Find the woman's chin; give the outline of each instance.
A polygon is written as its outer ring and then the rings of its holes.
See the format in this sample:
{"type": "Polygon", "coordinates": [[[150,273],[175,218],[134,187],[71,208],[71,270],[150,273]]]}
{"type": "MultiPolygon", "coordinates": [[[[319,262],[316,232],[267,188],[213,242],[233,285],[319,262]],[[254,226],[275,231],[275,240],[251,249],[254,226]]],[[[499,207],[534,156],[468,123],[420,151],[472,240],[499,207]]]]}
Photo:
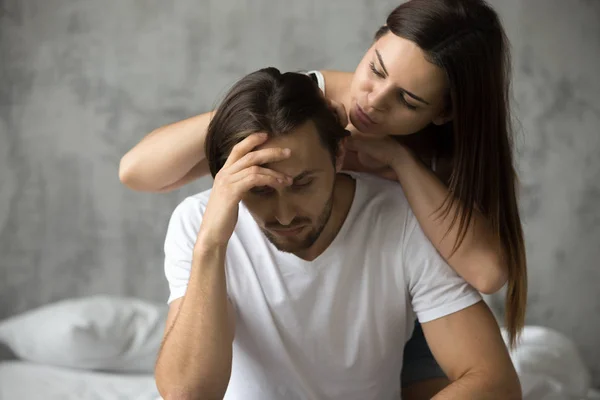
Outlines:
{"type": "Polygon", "coordinates": [[[348,128],[352,135],[355,135],[367,138],[374,138],[387,136],[387,134],[382,134],[377,130],[375,126],[369,129],[364,127],[361,127],[360,124],[355,124],[350,117],[351,124],[348,128]]]}

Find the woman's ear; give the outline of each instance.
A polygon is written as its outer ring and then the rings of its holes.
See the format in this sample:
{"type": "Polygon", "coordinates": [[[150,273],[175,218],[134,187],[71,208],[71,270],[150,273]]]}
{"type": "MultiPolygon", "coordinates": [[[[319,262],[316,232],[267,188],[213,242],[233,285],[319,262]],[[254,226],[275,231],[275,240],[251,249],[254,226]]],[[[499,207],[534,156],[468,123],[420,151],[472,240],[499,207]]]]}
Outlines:
{"type": "Polygon", "coordinates": [[[446,110],[441,112],[438,116],[433,119],[433,124],[438,125],[443,125],[449,122],[453,119],[453,116],[451,110],[446,110]]]}
{"type": "Polygon", "coordinates": [[[433,124],[438,125],[443,125],[449,122],[453,119],[453,112],[452,108],[449,97],[445,102],[445,104],[443,108],[439,113],[433,120],[433,124]]]}

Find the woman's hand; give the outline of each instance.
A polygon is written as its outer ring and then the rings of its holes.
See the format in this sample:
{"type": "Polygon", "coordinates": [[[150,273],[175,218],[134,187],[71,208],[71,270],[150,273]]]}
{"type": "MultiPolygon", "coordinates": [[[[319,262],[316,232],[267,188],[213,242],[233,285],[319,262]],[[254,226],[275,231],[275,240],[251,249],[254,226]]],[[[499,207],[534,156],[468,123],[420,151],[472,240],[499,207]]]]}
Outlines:
{"type": "Polygon", "coordinates": [[[350,171],[368,173],[382,177],[382,178],[394,181],[398,181],[397,175],[394,170],[388,167],[379,168],[375,169],[364,166],[359,159],[357,153],[353,151],[347,150],[345,156],[343,170],[350,171]]]}
{"type": "Polygon", "coordinates": [[[353,134],[347,141],[347,149],[356,152],[359,160],[364,166],[376,169],[387,167],[394,169],[399,168],[409,155],[408,149],[396,141],[388,137],[378,138],[372,138],[361,135],[353,134]]]}
{"type": "Polygon", "coordinates": [[[376,175],[385,179],[396,181],[398,181],[398,177],[395,171],[391,168],[369,158],[367,162],[364,160],[368,157],[363,153],[359,153],[353,150],[347,149],[345,155],[343,169],[349,171],[361,172],[376,175]]]}
{"type": "Polygon", "coordinates": [[[371,173],[383,177],[383,178],[398,181],[398,176],[397,171],[410,156],[409,150],[389,137],[377,138],[366,137],[360,134],[354,134],[346,141],[346,156],[344,164],[344,169],[352,171],[371,173]]]}

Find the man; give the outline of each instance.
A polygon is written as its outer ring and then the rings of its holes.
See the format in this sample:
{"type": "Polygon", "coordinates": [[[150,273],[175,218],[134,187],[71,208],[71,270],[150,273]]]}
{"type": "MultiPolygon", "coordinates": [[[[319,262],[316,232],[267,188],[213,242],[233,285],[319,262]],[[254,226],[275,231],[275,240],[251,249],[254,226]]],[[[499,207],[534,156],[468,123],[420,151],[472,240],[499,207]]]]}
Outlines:
{"type": "Polygon", "coordinates": [[[496,322],[478,294],[450,269],[424,236],[402,193],[400,185],[371,176],[340,173],[345,132],[327,106],[318,89],[305,74],[281,73],[272,67],[246,76],[231,89],[212,119],[207,135],[206,152],[214,182],[212,189],[184,200],[172,215],[165,243],[165,272],[170,285],[170,307],[165,336],[155,370],[157,385],[164,398],[205,399],[399,399],[403,348],[418,316],[432,353],[452,383],[433,398],[438,399],[520,399],[519,383],[496,322]]]}

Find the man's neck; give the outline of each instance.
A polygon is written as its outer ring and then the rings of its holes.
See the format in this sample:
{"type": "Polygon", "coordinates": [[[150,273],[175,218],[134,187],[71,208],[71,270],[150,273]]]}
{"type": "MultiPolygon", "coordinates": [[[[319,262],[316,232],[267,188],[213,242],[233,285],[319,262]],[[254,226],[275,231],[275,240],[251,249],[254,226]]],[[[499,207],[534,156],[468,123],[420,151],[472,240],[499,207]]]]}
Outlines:
{"type": "Polygon", "coordinates": [[[330,217],[318,238],[312,246],[294,254],[298,257],[308,261],[313,261],[326,250],[336,237],[344,223],[347,217],[353,202],[355,195],[356,182],[354,178],[347,174],[337,173],[334,187],[332,208],[330,217]]]}

